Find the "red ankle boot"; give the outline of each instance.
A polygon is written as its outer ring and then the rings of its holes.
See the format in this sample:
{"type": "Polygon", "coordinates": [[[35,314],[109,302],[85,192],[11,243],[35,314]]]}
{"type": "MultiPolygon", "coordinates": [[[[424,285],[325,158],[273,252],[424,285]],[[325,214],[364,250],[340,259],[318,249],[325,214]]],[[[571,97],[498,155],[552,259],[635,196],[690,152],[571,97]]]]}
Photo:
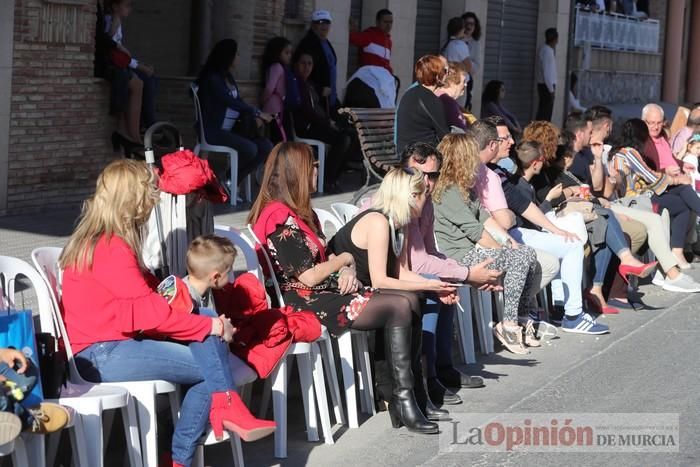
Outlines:
{"type": "Polygon", "coordinates": [[[276,425],[274,421],[258,419],[253,416],[235,391],[220,392],[213,393],[210,414],[210,422],[214,433],[217,440],[221,440],[223,436],[223,430],[231,431],[238,435],[245,441],[254,441],[264,437],[274,432],[276,425]]]}

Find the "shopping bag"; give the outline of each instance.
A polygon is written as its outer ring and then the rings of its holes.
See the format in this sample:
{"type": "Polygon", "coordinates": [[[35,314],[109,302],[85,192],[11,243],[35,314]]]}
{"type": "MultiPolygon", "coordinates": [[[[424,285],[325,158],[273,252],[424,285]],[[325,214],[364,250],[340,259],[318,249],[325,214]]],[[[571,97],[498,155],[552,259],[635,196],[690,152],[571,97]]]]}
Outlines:
{"type": "MultiPolygon", "coordinates": [[[[0,312],[0,348],[14,348],[22,352],[30,363],[29,364],[38,375],[39,369],[39,362],[35,337],[33,319],[31,310],[6,310],[0,312]]],[[[26,407],[34,407],[39,405],[43,400],[43,393],[39,377],[36,384],[30,393],[26,394],[21,403],[26,407]]]]}

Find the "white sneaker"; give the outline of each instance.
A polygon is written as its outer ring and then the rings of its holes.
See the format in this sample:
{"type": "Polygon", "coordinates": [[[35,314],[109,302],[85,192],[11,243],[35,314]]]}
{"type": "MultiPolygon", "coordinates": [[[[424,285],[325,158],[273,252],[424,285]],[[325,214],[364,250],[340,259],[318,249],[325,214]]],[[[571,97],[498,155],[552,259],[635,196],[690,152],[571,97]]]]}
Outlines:
{"type": "Polygon", "coordinates": [[[663,274],[657,269],[654,275],[651,283],[659,287],[663,287],[665,282],[663,274]]]}
{"type": "Polygon", "coordinates": [[[700,292],[700,285],[696,282],[689,276],[682,273],[675,279],[666,278],[662,287],[664,290],[673,292],[690,293],[700,292]]]}

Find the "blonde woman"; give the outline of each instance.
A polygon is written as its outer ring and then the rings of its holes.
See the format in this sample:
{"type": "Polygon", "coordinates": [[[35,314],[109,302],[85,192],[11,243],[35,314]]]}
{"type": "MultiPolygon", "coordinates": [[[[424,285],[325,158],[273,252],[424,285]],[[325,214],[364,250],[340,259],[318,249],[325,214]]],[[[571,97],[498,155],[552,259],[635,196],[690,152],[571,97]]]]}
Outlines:
{"type": "Polygon", "coordinates": [[[475,140],[471,136],[460,134],[448,134],[437,147],[443,156],[443,165],[432,195],[435,213],[435,233],[441,252],[467,266],[473,266],[489,258],[494,260],[490,267],[503,272],[503,291],[505,299],[504,319],[494,327],[493,332],[500,342],[510,351],[517,354],[529,354],[523,343],[522,329],[518,325],[518,309],[526,309],[527,294],[523,292],[530,290],[536,262],[535,252],[532,248],[519,244],[491,218],[489,212],[482,208],[477,196],[472,191],[479,165],[479,151],[475,140]]]}
{"type": "MultiPolygon", "coordinates": [[[[380,290],[384,293],[399,294],[407,298],[411,304],[412,315],[410,341],[415,396],[421,411],[429,418],[437,420],[447,417],[447,412],[433,407],[424,386],[421,357],[422,353],[422,312],[420,302],[414,292],[436,292],[444,303],[450,304],[456,301],[455,286],[435,279],[427,279],[405,268],[407,251],[404,240],[404,228],[414,219],[419,217],[426,200],[426,188],[423,174],[419,169],[409,168],[390,170],[384,178],[374,198],[372,208],[361,213],[344,226],[329,242],[329,247],[336,255],[349,253],[354,259],[357,278],[364,284],[380,290]]],[[[379,353],[375,356],[378,395],[385,400],[389,400],[391,395],[389,391],[390,380],[387,376],[391,364],[379,353]]],[[[394,375],[397,368],[392,368],[394,375]]],[[[383,346],[377,345],[378,350],[383,346]]]]}
{"type": "Polygon", "coordinates": [[[146,269],[140,255],[144,229],[152,209],[160,198],[154,174],[143,161],[119,160],[109,164],[98,178],[95,194],[85,202],[79,223],[60,257],[60,266],[64,269],[62,303],[66,327],[80,373],[91,382],[112,382],[148,380],[164,380],[190,387],[184,399],[172,442],[173,465],[190,465],[197,444],[207,425],[207,415],[217,438],[222,438],[224,429],[235,432],[249,442],[274,432],[275,422],[255,419],[237,395],[230,367],[230,355],[227,344],[232,340],[235,330],[225,316],[205,316],[205,310],[197,314],[176,313],[172,310],[165,299],[154,290],[158,282],[146,269]]]}

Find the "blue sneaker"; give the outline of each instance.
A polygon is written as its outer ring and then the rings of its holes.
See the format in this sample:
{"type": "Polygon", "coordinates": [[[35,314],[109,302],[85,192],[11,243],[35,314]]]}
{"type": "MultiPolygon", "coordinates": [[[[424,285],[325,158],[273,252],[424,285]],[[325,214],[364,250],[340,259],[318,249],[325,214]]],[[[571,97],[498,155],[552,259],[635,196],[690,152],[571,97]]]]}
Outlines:
{"type": "Polygon", "coordinates": [[[597,335],[604,334],[609,332],[609,327],[605,325],[596,322],[589,314],[582,312],[574,319],[570,319],[566,315],[562,320],[561,330],[565,332],[584,334],[597,335]]]}

